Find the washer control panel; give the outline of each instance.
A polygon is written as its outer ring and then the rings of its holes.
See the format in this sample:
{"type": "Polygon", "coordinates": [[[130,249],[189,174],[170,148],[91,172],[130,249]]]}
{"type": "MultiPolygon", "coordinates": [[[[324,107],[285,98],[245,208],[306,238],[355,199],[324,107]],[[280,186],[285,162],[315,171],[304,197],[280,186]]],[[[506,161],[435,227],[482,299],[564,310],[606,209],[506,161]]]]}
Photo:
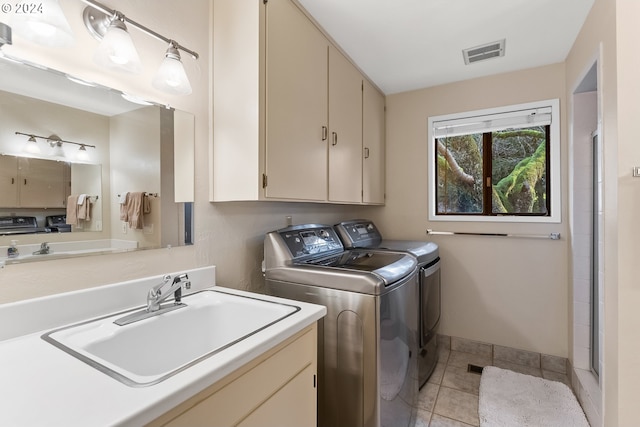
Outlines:
{"type": "Polygon", "coordinates": [[[343,246],[334,229],[330,226],[321,226],[312,228],[292,228],[280,231],[280,235],[294,258],[299,258],[314,255],[329,253],[343,250],[343,246]]]}

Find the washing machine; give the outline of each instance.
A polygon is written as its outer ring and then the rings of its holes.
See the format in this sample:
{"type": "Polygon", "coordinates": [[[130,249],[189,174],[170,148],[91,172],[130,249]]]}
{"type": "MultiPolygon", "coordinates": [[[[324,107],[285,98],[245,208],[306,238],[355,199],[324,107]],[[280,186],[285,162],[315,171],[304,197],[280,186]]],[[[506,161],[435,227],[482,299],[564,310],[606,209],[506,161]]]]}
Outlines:
{"type": "Polygon", "coordinates": [[[425,384],[435,368],[438,359],[436,337],[441,311],[441,285],[439,247],[434,242],[424,241],[394,240],[385,240],[373,222],[366,219],[355,219],[336,224],[335,228],[345,248],[349,249],[358,248],[365,248],[370,250],[399,251],[410,254],[416,258],[418,263],[419,291],[418,307],[419,317],[419,378],[420,388],[425,384]]]}
{"type": "Polygon", "coordinates": [[[406,427],[414,425],[418,390],[418,315],[416,302],[418,295],[417,260],[406,253],[390,251],[386,252],[344,248],[333,226],[320,224],[305,224],[272,231],[265,236],[264,249],[264,272],[267,292],[273,295],[327,306],[327,315],[319,322],[318,335],[318,425],[322,427],[406,427]]]}

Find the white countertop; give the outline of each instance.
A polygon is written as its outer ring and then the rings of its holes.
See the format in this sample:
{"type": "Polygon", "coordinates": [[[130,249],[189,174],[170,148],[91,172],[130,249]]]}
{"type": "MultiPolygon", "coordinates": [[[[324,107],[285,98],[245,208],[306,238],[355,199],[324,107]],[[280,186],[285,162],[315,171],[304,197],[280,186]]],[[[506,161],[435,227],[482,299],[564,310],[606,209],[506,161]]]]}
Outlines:
{"type": "MultiPolygon", "coordinates": [[[[283,341],[292,335],[317,321],[325,315],[326,309],[321,306],[294,301],[301,310],[277,323],[153,386],[136,388],[125,385],[48,343],[41,339],[42,334],[58,325],[9,339],[0,342],[0,426],[99,426],[104,425],[139,426],[151,421],[283,341]]],[[[239,295],[257,295],[229,288],[215,287],[239,295]]],[[[260,299],[292,303],[291,301],[259,294],[260,299]]],[[[63,309],[68,310],[69,306],[62,305],[63,309]]],[[[21,304],[27,309],[29,304],[21,304]]]]}

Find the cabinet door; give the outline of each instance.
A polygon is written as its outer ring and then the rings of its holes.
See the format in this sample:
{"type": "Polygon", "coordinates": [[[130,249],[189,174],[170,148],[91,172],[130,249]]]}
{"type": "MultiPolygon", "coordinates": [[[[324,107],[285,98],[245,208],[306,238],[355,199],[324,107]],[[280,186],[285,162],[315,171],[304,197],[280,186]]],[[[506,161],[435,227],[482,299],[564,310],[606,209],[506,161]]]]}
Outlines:
{"type": "Polygon", "coordinates": [[[67,173],[65,169],[70,167],[67,163],[49,160],[23,158],[19,158],[18,163],[19,167],[20,207],[31,208],[43,208],[64,207],[66,203],[65,194],[65,177],[67,173]]]}
{"type": "Polygon", "coordinates": [[[314,366],[308,366],[268,400],[237,425],[240,427],[312,427],[316,425],[316,391],[313,385],[313,378],[315,374],[314,366]],[[290,404],[295,401],[295,405],[290,404]]]}
{"type": "Polygon", "coordinates": [[[370,204],[384,204],[385,198],[385,100],[383,95],[369,82],[365,80],[363,90],[363,202],[370,204]]]}
{"type": "Polygon", "coordinates": [[[303,13],[289,0],[271,0],[266,3],[266,135],[265,168],[267,179],[265,197],[305,200],[327,200],[327,144],[326,140],[327,112],[327,57],[328,41],[303,13]]]}
{"type": "Polygon", "coordinates": [[[336,202],[356,202],[362,202],[362,77],[360,73],[338,50],[331,46],[329,50],[329,126],[330,130],[329,141],[329,200],[336,202]]]}
{"type": "Polygon", "coordinates": [[[0,155],[0,207],[5,208],[14,208],[18,206],[18,161],[16,157],[0,155]]]}

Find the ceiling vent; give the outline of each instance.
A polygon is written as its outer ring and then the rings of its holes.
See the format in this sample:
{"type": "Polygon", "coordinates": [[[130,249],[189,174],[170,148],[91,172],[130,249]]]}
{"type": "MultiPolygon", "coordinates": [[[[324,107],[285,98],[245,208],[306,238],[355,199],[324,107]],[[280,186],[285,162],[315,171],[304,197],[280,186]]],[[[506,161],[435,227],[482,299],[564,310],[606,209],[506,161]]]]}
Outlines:
{"type": "Polygon", "coordinates": [[[504,56],[505,52],[505,39],[502,40],[471,48],[463,50],[463,55],[465,64],[469,65],[469,64],[489,59],[504,56]]]}

